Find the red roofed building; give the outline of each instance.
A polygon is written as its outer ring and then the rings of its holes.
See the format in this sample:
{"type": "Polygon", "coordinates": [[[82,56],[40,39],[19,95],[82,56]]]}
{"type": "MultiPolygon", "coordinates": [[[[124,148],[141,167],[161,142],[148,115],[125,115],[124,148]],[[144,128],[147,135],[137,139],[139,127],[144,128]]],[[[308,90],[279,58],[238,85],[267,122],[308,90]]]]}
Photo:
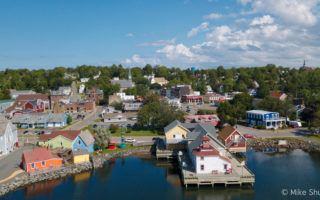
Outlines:
{"type": "Polygon", "coordinates": [[[49,149],[43,148],[34,148],[34,149],[27,151],[23,152],[22,158],[22,162],[24,170],[28,173],[31,173],[41,171],[50,170],[58,168],[62,166],[63,160],[63,159],[57,156],[52,154],[52,153],[49,149]]]}
{"type": "Polygon", "coordinates": [[[273,90],[270,94],[270,96],[277,99],[282,101],[286,100],[287,96],[285,93],[274,91],[273,90]]]}
{"type": "Polygon", "coordinates": [[[205,135],[198,139],[200,139],[200,145],[192,150],[192,156],[191,158],[194,165],[195,173],[200,174],[208,174],[231,173],[232,171],[231,162],[228,158],[224,156],[215,148],[210,144],[211,139],[207,136],[205,135]]]}
{"type": "Polygon", "coordinates": [[[229,151],[233,153],[246,152],[246,140],[244,136],[237,130],[234,127],[230,126],[226,126],[219,132],[218,139],[226,146],[229,151]]]}
{"type": "Polygon", "coordinates": [[[185,123],[201,123],[212,124],[213,126],[217,126],[220,121],[220,120],[217,115],[188,115],[184,117],[185,119],[185,123]]]}
{"type": "Polygon", "coordinates": [[[202,103],[203,101],[203,97],[199,95],[183,95],[181,98],[181,102],[184,103],[202,103]]]}
{"type": "Polygon", "coordinates": [[[16,114],[21,113],[40,112],[44,112],[49,109],[50,109],[50,103],[48,95],[44,94],[40,94],[38,93],[36,94],[31,94],[19,95],[16,99],[15,103],[10,107],[6,109],[6,113],[11,117],[16,114]]]}

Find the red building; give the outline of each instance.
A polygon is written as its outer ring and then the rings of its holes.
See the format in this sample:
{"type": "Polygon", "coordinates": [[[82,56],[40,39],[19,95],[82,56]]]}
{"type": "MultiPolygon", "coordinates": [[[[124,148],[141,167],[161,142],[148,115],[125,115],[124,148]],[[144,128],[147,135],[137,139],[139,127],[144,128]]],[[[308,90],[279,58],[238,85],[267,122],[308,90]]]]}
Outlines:
{"type": "Polygon", "coordinates": [[[199,95],[183,95],[181,98],[181,102],[184,103],[203,103],[203,97],[199,95]]]}
{"type": "Polygon", "coordinates": [[[242,152],[246,152],[246,140],[244,136],[237,130],[234,127],[230,126],[225,126],[219,133],[218,138],[227,148],[230,152],[235,152],[233,153],[242,152]]]}
{"type": "Polygon", "coordinates": [[[188,115],[186,116],[185,117],[185,122],[188,123],[203,123],[212,124],[213,126],[217,126],[220,121],[220,120],[217,115],[188,115]]]}
{"type": "Polygon", "coordinates": [[[50,170],[62,167],[63,159],[57,156],[52,154],[52,153],[49,149],[43,148],[38,148],[40,147],[27,151],[23,152],[22,158],[22,162],[24,170],[29,173],[33,173],[34,172],[50,170]]]}
{"type": "Polygon", "coordinates": [[[16,100],[14,104],[10,107],[6,109],[6,113],[11,117],[17,113],[21,113],[40,112],[44,112],[49,109],[50,109],[50,105],[49,96],[44,94],[27,94],[25,95],[19,95],[16,100]]]}

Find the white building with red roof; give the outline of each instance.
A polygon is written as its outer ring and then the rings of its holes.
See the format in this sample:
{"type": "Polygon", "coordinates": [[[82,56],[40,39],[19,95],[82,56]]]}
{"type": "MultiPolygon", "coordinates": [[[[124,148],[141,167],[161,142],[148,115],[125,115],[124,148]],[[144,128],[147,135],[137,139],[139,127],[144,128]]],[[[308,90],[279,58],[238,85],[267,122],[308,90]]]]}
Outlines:
{"type": "Polygon", "coordinates": [[[200,135],[196,140],[191,143],[189,151],[190,158],[192,162],[194,170],[196,174],[221,174],[231,173],[232,171],[231,160],[227,157],[225,156],[225,152],[220,150],[213,145],[212,144],[213,140],[212,140],[206,135],[200,135]]]}

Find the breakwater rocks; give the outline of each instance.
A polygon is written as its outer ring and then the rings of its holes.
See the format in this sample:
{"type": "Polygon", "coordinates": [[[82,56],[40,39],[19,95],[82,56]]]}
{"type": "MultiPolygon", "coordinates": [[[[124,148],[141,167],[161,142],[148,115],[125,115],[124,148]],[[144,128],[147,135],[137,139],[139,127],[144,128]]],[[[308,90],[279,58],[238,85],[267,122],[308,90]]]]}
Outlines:
{"type": "Polygon", "coordinates": [[[82,164],[65,166],[61,168],[48,172],[39,173],[31,174],[24,173],[1,185],[0,186],[0,196],[1,196],[9,192],[17,189],[21,187],[25,186],[38,182],[49,180],[57,179],[65,177],[69,175],[81,173],[82,172],[91,170],[93,166],[92,165],[91,163],[84,163],[82,164]]]}
{"type": "Polygon", "coordinates": [[[279,151],[279,149],[285,149],[290,150],[299,149],[303,150],[307,152],[320,152],[320,144],[305,140],[299,139],[289,138],[291,139],[283,139],[269,138],[267,139],[252,139],[248,140],[248,147],[255,150],[256,151],[260,151],[262,152],[267,151],[272,149],[275,151],[279,151]]]}

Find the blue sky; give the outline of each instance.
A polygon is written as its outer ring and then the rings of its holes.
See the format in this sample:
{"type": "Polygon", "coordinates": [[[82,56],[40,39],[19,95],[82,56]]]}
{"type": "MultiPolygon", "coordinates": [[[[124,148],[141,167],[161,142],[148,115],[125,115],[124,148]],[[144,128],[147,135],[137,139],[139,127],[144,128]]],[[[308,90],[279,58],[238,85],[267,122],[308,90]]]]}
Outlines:
{"type": "Polygon", "coordinates": [[[214,67],[219,65],[230,66],[259,66],[271,63],[287,66],[300,66],[305,58],[309,65],[318,66],[320,61],[319,10],[319,0],[160,0],[156,1],[144,0],[14,0],[0,0],[0,69],[21,67],[40,68],[49,68],[57,66],[75,66],[83,64],[101,65],[120,64],[127,66],[142,66],[147,63],[183,67],[197,66],[202,67],[214,67]]]}

